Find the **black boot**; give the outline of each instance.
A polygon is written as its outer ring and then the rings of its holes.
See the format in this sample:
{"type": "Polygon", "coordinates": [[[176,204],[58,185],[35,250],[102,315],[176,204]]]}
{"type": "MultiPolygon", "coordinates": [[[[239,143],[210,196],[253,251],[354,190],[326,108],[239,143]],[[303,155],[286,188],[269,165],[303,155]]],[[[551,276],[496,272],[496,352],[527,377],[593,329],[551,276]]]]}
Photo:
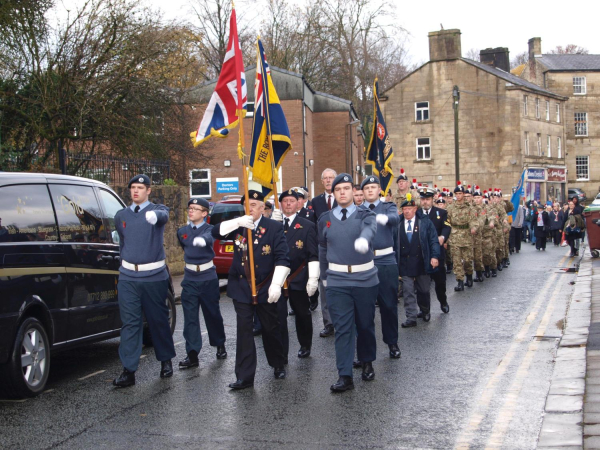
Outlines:
{"type": "Polygon", "coordinates": [[[510,264],[510,259],[508,258],[506,258],[506,263],[508,267],[510,264]]]}
{"type": "Polygon", "coordinates": [[[491,273],[490,271],[490,267],[488,266],[483,267],[485,268],[484,274],[486,278],[490,278],[491,273]]]}
{"type": "Polygon", "coordinates": [[[491,272],[491,277],[497,277],[497,271],[496,269],[492,269],[491,272]]]}
{"type": "Polygon", "coordinates": [[[499,264],[498,262],[497,269],[498,271],[502,271],[503,269],[503,265],[501,261],[499,264]]]}
{"type": "Polygon", "coordinates": [[[466,286],[470,288],[471,287],[473,286],[473,278],[472,274],[467,274],[466,277],[466,286]]]}
{"type": "Polygon", "coordinates": [[[464,281],[462,280],[458,280],[458,282],[457,286],[454,287],[454,290],[458,292],[459,291],[464,291],[464,281]]]}
{"type": "Polygon", "coordinates": [[[135,384],[135,372],[129,371],[128,370],[124,368],[122,374],[117,378],[113,380],[113,385],[117,387],[127,387],[131,386],[135,384]]]}
{"type": "Polygon", "coordinates": [[[194,367],[198,367],[199,365],[198,353],[196,351],[192,350],[193,351],[190,351],[185,359],[179,362],[179,368],[181,369],[185,369],[194,367]]]}
{"type": "Polygon", "coordinates": [[[483,282],[484,280],[482,271],[476,271],[476,276],[474,280],[474,282],[483,282]]]}
{"type": "Polygon", "coordinates": [[[446,273],[449,274],[452,272],[453,268],[453,264],[448,264],[446,269],[446,273]]]}
{"type": "Polygon", "coordinates": [[[505,258],[503,261],[502,266],[503,264],[503,268],[508,268],[509,262],[508,263],[508,258],[505,258]]]}

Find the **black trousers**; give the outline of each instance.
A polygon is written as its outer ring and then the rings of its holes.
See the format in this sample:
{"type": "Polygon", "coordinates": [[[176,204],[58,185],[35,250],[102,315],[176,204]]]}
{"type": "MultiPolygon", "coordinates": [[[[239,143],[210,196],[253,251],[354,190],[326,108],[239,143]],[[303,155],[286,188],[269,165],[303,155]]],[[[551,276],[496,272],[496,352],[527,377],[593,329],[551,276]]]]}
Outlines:
{"type": "Polygon", "coordinates": [[[555,245],[560,245],[562,238],[562,230],[558,229],[554,230],[552,230],[553,236],[553,241],[555,245]]]}
{"type": "Polygon", "coordinates": [[[446,285],[446,274],[444,266],[440,266],[437,271],[430,275],[431,279],[435,282],[435,290],[437,298],[441,305],[447,304],[446,285]]]}
{"type": "Polygon", "coordinates": [[[253,317],[255,309],[262,326],[262,336],[263,344],[268,363],[272,367],[276,368],[283,367],[284,363],[283,349],[281,339],[277,310],[277,303],[260,303],[255,306],[248,303],[244,303],[233,300],[237,321],[237,343],[235,369],[236,379],[247,381],[253,381],[256,372],[257,358],[255,343],[253,333],[253,317]]]}
{"type": "MultiPolygon", "coordinates": [[[[311,349],[313,331],[312,316],[309,307],[311,303],[306,291],[290,290],[289,291],[289,302],[292,309],[295,313],[294,317],[295,321],[297,338],[300,346],[305,346],[311,349]]],[[[287,321],[288,311],[286,298],[282,296],[278,302],[278,310],[280,333],[282,338],[283,352],[285,358],[287,358],[289,353],[289,335],[287,321]]]]}
{"type": "Polygon", "coordinates": [[[514,250],[519,251],[521,250],[522,229],[520,228],[511,227],[509,237],[509,247],[514,250]]]}

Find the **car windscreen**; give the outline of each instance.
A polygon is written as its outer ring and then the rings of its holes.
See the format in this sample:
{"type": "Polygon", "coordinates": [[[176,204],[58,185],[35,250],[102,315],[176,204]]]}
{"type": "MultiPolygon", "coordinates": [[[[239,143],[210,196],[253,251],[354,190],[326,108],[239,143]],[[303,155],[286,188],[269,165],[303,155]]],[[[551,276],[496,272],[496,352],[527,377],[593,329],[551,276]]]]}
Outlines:
{"type": "Polygon", "coordinates": [[[222,222],[242,216],[244,212],[243,206],[240,204],[217,203],[213,207],[210,218],[210,224],[215,226],[222,222]]]}

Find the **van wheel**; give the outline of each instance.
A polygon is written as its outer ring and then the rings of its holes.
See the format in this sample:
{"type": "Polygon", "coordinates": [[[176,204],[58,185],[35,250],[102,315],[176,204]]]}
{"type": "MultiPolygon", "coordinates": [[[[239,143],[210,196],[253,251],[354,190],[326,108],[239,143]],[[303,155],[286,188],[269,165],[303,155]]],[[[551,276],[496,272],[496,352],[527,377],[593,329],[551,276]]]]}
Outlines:
{"type": "MultiPolygon", "coordinates": [[[[176,325],[176,306],[174,296],[170,291],[167,293],[166,303],[169,310],[169,323],[172,335],[174,333],[176,325]]],[[[147,324],[144,325],[143,340],[143,345],[149,347],[153,346],[152,337],[149,328],[147,324]]]]}
{"type": "Polygon", "coordinates": [[[17,333],[13,350],[10,359],[7,363],[0,366],[1,379],[6,380],[0,386],[0,395],[4,398],[11,398],[34,397],[43,391],[47,381],[50,368],[50,343],[46,332],[41,322],[34,318],[27,318],[20,326],[17,333]]]}

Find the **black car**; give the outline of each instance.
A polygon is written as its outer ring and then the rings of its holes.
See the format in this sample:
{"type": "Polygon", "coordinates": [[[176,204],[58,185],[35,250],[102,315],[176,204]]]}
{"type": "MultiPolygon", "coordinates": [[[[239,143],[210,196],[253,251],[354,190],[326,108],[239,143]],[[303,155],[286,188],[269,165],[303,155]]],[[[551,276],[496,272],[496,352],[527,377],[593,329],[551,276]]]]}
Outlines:
{"type": "MultiPolygon", "coordinates": [[[[88,179],[61,175],[0,172],[0,397],[13,398],[36,395],[43,391],[48,377],[52,354],[57,351],[119,336],[121,324],[118,305],[117,285],[120,262],[120,251],[114,226],[114,215],[126,205],[106,184],[88,179]]],[[[176,318],[173,288],[171,282],[168,296],[165,300],[169,306],[171,331],[174,331],[176,318]]],[[[145,344],[151,345],[150,335],[147,329],[144,335],[145,344]]]]}

